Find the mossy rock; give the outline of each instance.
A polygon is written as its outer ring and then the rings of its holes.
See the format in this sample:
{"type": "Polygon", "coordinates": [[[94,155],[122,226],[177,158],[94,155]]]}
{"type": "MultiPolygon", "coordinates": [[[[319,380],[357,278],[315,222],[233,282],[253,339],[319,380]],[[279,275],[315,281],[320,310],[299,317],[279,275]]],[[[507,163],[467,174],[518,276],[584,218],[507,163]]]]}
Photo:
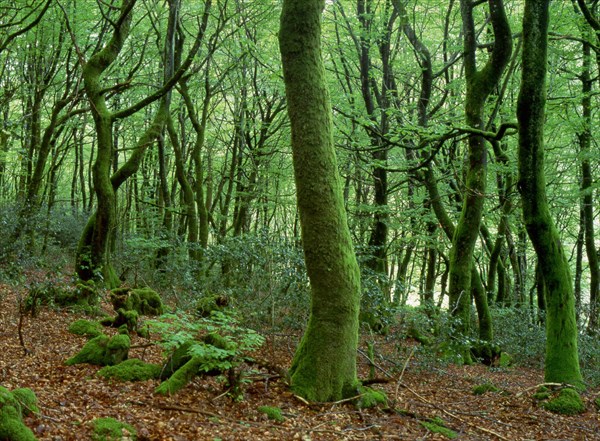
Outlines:
{"type": "Polygon", "coordinates": [[[264,414],[271,420],[273,420],[279,422],[284,422],[285,418],[282,413],[281,409],[277,407],[267,406],[260,406],[259,408],[258,406],[258,411],[264,414]]]}
{"type": "Polygon", "coordinates": [[[594,402],[598,410],[600,411],[600,396],[596,398],[594,402]]]}
{"type": "Polygon", "coordinates": [[[36,439],[32,431],[23,423],[22,418],[23,414],[27,415],[32,412],[37,412],[37,399],[34,393],[29,389],[17,389],[12,392],[0,385],[0,440],[21,441],[32,441],[36,439]]]}
{"type": "Polygon", "coordinates": [[[110,299],[115,311],[122,309],[129,311],[135,311],[141,315],[149,315],[154,316],[163,314],[164,310],[164,305],[158,293],[150,288],[137,288],[133,289],[127,288],[118,288],[111,291],[110,295],[110,299]]]}
{"type": "Polygon", "coordinates": [[[99,322],[82,319],[72,322],[68,329],[69,332],[74,334],[83,336],[91,338],[96,337],[102,333],[102,326],[99,322]]]}
{"type": "Polygon", "coordinates": [[[107,379],[113,379],[124,382],[131,381],[146,381],[146,380],[159,378],[162,370],[161,366],[144,362],[138,359],[129,359],[113,366],[106,366],[98,371],[97,375],[107,379]]]}
{"type": "Polygon", "coordinates": [[[482,395],[489,392],[499,392],[500,390],[494,385],[490,383],[482,383],[484,384],[477,385],[472,388],[472,391],[473,395],[482,395]]]}
{"type": "Polygon", "coordinates": [[[97,418],[92,421],[93,432],[92,437],[92,441],[120,441],[125,439],[135,441],[137,438],[137,433],[134,427],[128,424],[109,417],[110,418],[97,418]]]}
{"type": "Polygon", "coordinates": [[[438,433],[444,436],[449,439],[455,439],[458,437],[458,433],[446,427],[446,423],[440,418],[433,418],[426,421],[420,421],[419,423],[424,427],[433,433],[438,433]]]}
{"type": "Polygon", "coordinates": [[[554,413],[566,415],[575,415],[583,413],[586,409],[582,399],[578,392],[574,389],[570,388],[563,388],[556,397],[550,399],[542,404],[543,408],[554,413]]]}
{"type": "Polygon", "coordinates": [[[357,389],[360,394],[355,403],[356,407],[360,409],[366,409],[375,407],[381,404],[382,405],[387,406],[387,397],[384,392],[378,391],[368,387],[361,386],[357,389]]]}
{"type": "Polygon", "coordinates": [[[195,314],[201,317],[210,317],[213,311],[219,312],[224,310],[229,304],[229,298],[225,295],[215,294],[211,294],[198,299],[195,303],[193,307],[195,314]]]}
{"type": "Polygon", "coordinates": [[[102,334],[87,342],[78,354],[66,360],[65,365],[71,365],[85,363],[101,366],[108,366],[117,364],[127,359],[130,345],[130,339],[128,335],[118,334],[111,338],[102,334]]]}

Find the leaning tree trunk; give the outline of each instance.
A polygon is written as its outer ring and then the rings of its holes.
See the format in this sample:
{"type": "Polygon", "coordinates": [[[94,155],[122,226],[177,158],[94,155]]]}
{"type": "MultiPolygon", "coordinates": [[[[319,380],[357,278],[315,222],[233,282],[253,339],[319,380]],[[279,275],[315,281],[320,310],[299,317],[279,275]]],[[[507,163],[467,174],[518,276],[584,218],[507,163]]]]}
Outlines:
{"type": "Polygon", "coordinates": [[[325,82],[320,39],[321,16],[325,0],[284,0],[279,38],[292,136],[293,161],[306,266],[311,285],[311,307],[308,325],[291,366],[291,386],[295,393],[314,401],[332,401],[351,396],[357,392],[356,357],[358,339],[358,321],[360,298],[360,276],[345,213],[341,180],[339,176],[332,135],[331,105],[325,82]]]}
{"type": "MultiPolygon", "coordinates": [[[[449,295],[451,312],[459,320],[457,332],[465,334],[469,331],[471,296],[471,273],[474,248],[479,232],[483,209],[486,188],[487,154],[486,140],[480,135],[471,134],[468,139],[468,166],[465,193],[460,217],[453,238],[450,256],[449,295]]],[[[483,129],[484,106],[487,98],[497,85],[510,58],[512,47],[511,33],[502,0],[488,0],[491,23],[494,31],[495,42],[489,59],[483,68],[478,70],[476,56],[477,39],[473,16],[474,3],[469,0],[461,0],[461,13],[463,21],[466,88],[465,108],[466,124],[475,129],[483,129]]],[[[480,299],[480,307],[487,308],[487,298],[480,299]]]]}
{"type": "Polygon", "coordinates": [[[546,95],[547,43],[550,0],[527,0],[525,4],[523,27],[522,81],[517,106],[517,115],[519,123],[519,189],[521,194],[524,220],[528,234],[533,244],[544,280],[546,307],[546,337],[545,380],[549,382],[566,383],[578,386],[583,386],[579,365],[577,343],[578,336],[574,304],[573,288],[568,262],[557,230],[553,222],[549,209],[545,190],[543,129],[546,95]]]}

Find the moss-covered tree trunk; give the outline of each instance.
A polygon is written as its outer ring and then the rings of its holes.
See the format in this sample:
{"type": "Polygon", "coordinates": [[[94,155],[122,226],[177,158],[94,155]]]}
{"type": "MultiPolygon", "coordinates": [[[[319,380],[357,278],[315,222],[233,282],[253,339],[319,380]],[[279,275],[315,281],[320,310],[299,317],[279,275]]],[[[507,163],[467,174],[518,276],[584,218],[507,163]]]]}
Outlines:
{"type": "Polygon", "coordinates": [[[519,123],[519,189],[521,194],[524,220],[528,234],[533,244],[544,280],[546,307],[546,337],[545,380],[549,382],[567,383],[582,386],[582,380],[578,361],[577,330],[572,282],[567,259],[557,230],[553,222],[549,209],[545,190],[543,125],[544,121],[546,94],[547,45],[550,0],[526,0],[525,5],[523,28],[522,81],[517,106],[517,115],[519,123]]]}
{"type": "Polygon", "coordinates": [[[321,30],[321,17],[325,0],[284,0],[279,38],[292,134],[293,158],[297,195],[306,265],[311,285],[311,307],[308,325],[294,358],[290,372],[292,390],[307,399],[324,402],[341,399],[356,394],[356,355],[358,339],[358,323],[360,292],[360,275],[352,244],[344,207],[342,185],[338,171],[332,136],[331,104],[325,82],[320,40],[321,30]]]}
{"type": "MultiPolygon", "coordinates": [[[[473,133],[468,139],[468,167],[461,214],[453,238],[450,257],[449,292],[450,308],[454,316],[459,319],[458,329],[459,333],[466,333],[469,329],[471,297],[471,269],[475,244],[479,233],[479,228],[483,212],[486,188],[487,154],[486,142],[482,136],[473,133]]],[[[483,129],[484,106],[487,98],[497,85],[510,58],[512,47],[511,31],[505,14],[502,0],[489,0],[489,14],[495,37],[495,41],[492,52],[485,66],[478,71],[476,58],[477,36],[473,16],[473,10],[477,5],[470,0],[461,0],[461,12],[463,24],[466,87],[465,116],[467,125],[476,129],[483,129]]],[[[487,298],[478,299],[480,307],[487,308],[487,298]]]]}

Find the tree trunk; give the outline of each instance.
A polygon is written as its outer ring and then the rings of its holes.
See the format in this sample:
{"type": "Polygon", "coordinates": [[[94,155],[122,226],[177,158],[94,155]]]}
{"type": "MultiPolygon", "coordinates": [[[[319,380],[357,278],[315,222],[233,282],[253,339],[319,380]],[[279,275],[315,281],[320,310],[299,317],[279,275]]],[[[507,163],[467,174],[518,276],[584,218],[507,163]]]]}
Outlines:
{"type": "Polygon", "coordinates": [[[331,105],[325,81],[320,40],[322,12],[325,4],[325,0],[284,0],[279,38],[292,134],[293,159],[302,237],[307,270],[311,285],[311,310],[307,328],[294,357],[290,371],[292,388],[295,393],[314,401],[333,401],[355,395],[357,390],[356,361],[360,296],[360,273],[354,252],[345,212],[341,180],[339,176],[332,135],[331,105]]]}
{"type": "Polygon", "coordinates": [[[553,222],[549,209],[545,191],[543,130],[546,95],[547,44],[550,0],[526,0],[523,23],[522,82],[517,104],[517,115],[519,123],[519,188],[522,198],[523,216],[527,231],[538,258],[546,289],[546,336],[545,381],[550,382],[567,383],[582,387],[583,383],[578,360],[578,335],[575,313],[573,289],[569,266],[558,232],[553,222]]]}

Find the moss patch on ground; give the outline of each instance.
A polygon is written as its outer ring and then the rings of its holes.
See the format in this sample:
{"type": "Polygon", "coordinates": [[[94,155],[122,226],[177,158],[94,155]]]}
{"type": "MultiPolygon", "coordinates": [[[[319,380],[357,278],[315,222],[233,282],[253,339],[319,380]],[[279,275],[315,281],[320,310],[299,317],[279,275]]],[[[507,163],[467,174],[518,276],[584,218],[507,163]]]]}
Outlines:
{"type": "Polygon", "coordinates": [[[571,388],[565,388],[560,390],[558,396],[550,399],[542,404],[543,408],[552,412],[565,415],[576,415],[585,412],[585,405],[578,392],[571,388]]]}
{"type": "Polygon", "coordinates": [[[267,406],[260,406],[259,408],[258,406],[258,411],[266,415],[270,419],[278,422],[282,422],[286,420],[282,413],[281,409],[277,407],[267,406]]]}
{"type": "Polygon", "coordinates": [[[130,359],[113,366],[106,366],[98,371],[97,375],[98,375],[106,379],[113,379],[125,382],[128,381],[146,381],[146,380],[159,378],[162,370],[161,366],[144,362],[138,359],[130,359]]]}
{"type": "Polygon", "coordinates": [[[125,439],[135,441],[137,438],[137,433],[134,427],[126,423],[121,422],[113,418],[97,418],[92,421],[93,430],[92,441],[121,441],[125,439]]]}
{"type": "Polygon", "coordinates": [[[484,384],[477,385],[472,388],[472,393],[475,395],[482,395],[488,392],[498,392],[499,390],[496,386],[490,383],[482,383],[484,384]]]}
{"type": "Polygon", "coordinates": [[[376,407],[378,405],[383,405],[387,406],[387,397],[384,392],[378,391],[368,387],[361,386],[359,389],[360,396],[356,399],[355,405],[360,409],[364,409],[376,407]]]}
{"type": "Polygon", "coordinates": [[[109,296],[115,310],[123,309],[129,311],[135,311],[141,315],[150,315],[154,316],[163,314],[164,310],[164,306],[158,293],[150,288],[146,287],[147,288],[137,288],[133,289],[127,288],[122,288],[114,289],[109,296]]]}
{"type": "Polygon", "coordinates": [[[421,425],[430,431],[434,433],[438,433],[450,439],[455,439],[458,437],[458,433],[444,426],[446,423],[440,418],[433,418],[426,421],[420,421],[421,425]]]}

